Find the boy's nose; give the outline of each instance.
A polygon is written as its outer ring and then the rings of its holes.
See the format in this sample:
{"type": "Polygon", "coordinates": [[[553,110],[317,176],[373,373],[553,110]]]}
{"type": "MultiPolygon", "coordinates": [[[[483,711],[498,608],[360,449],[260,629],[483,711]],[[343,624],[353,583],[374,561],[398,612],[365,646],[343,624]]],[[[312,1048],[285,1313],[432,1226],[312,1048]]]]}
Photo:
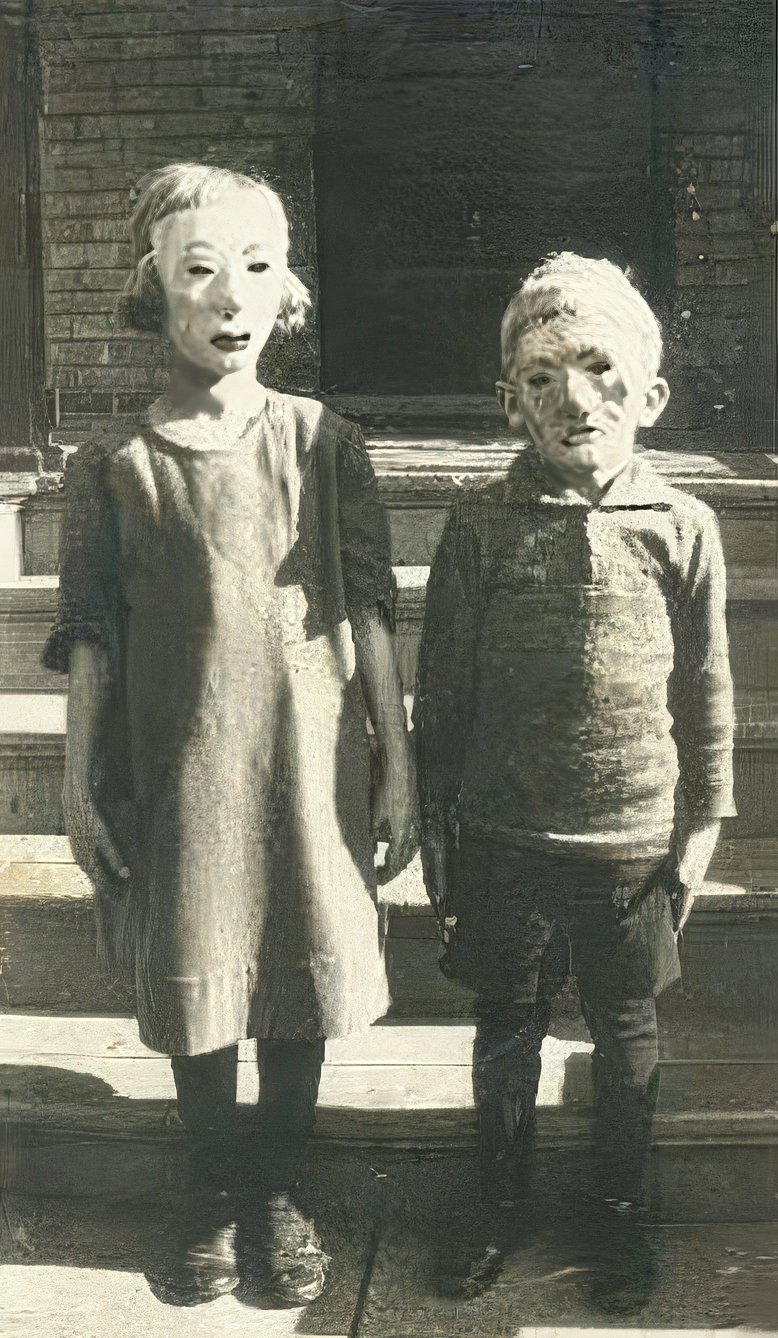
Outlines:
{"type": "Polygon", "coordinates": [[[593,408],[597,399],[595,390],[585,373],[575,370],[567,372],[563,379],[563,398],[566,406],[576,414],[576,416],[593,408]]]}

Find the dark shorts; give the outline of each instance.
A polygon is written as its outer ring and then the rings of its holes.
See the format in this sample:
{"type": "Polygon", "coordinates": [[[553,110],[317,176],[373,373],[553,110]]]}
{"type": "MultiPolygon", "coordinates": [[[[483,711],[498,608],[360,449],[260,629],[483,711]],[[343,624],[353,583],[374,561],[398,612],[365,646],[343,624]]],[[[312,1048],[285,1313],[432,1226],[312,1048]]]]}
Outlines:
{"type": "Polygon", "coordinates": [[[587,999],[635,999],[655,996],[680,978],[680,965],[673,927],[670,897],[662,878],[664,861],[658,859],[611,863],[543,855],[461,837],[460,847],[449,852],[447,860],[447,942],[440,965],[446,975],[477,991],[521,1003],[553,998],[572,974],[587,999]]]}

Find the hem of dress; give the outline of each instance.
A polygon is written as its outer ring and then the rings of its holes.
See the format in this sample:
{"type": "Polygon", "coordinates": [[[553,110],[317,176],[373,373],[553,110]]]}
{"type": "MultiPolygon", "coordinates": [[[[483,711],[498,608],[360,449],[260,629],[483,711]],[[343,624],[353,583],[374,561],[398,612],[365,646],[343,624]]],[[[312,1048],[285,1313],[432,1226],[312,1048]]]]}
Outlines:
{"type": "Polygon", "coordinates": [[[316,1035],[281,1034],[276,1030],[269,1034],[260,1034],[258,1029],[248,1030],[239,1035],[228,1034],[206,1049],[191,1049],[180,1045],[175,1048],[159,1044],[143,1027],[138,1019],[140,1041],[147,1048],[159,1054],[170,1056],[175,1055],[194,1055],[212,1053],[241,1043],[247,1040],[279,1040],[313,1042],[319,1040],[332,1040],[358,1034],[367,1029],[387,1013],[392,1001],[388,992],[383,1006],[375,1005],[361,1014],[359,1019],[342,1027],[336,1025],[316,1035]]]}

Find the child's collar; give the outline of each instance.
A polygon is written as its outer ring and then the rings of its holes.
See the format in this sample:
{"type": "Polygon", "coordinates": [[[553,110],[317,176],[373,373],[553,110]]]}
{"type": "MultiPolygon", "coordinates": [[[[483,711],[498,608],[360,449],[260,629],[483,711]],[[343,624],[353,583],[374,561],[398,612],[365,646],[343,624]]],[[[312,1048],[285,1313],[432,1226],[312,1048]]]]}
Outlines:
{"type": "Polygon", "coordinates": [[[574,506],[602,510],[649,507],[668,504],[665,486],[649,464],[636,453],[621,472],[613,479],[599,499],[590,501],[572,491],[562,493],[556,489],[549,478],[537,453],[532,447],[525,447],[512,466],[506,481],[511,494],[536,504],[555,506],[574,506]]]}

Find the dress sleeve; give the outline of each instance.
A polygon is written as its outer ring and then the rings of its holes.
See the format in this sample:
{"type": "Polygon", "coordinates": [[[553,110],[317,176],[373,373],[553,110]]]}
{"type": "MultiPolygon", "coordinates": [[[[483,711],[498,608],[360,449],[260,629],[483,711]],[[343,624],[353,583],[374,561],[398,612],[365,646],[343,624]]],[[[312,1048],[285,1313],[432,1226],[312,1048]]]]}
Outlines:
{"type": "Polygon", "coordinates": [[[349,423],[338,439],[337,456],[339,538],[342,575],[346,613],[350,617],[353,610],[378,607],[384,614],[393,630],[396,589],[396,584],[392,569],[389,527],[385,508],[379,497],[375,474],[360,430],[349,423]]]}
{"type": "Polygon", "coordinates": [[[693,546],[674,611],[674,666],[670,684],[669,700],[679,764],[677,807],[686,819],[704,822],[736,815],[733,793],[733,736],[734,724],[733,691],[729,662],[726,617],[726,573],[716,518],[706,509],[693,546]]]}
{"type": "Polygon", "coordinates": [[[60,580],[57,618],[44,648],[42,659],[48,669],[68,673],[71,648],[79,642],[103,645],[110,653],[114,647],[118,583],[118,557],[114,512],[104,477],[105,455],[86,444],[68,460],[65,473],[65,510],[60,542],[60,580]]]}

